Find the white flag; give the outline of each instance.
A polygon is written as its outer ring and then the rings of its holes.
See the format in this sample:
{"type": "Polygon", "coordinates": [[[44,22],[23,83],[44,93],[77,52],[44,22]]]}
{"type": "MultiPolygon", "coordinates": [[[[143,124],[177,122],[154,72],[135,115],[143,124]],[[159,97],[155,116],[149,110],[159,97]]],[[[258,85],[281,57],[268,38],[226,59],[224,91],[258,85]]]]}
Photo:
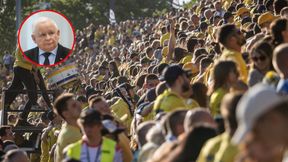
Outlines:
{"type": "Polygon", "coordinates": [[[109,18],[110,24],[116,23],[116,20],[114,11],[111,9],[110,8],[109,14],[109,18]]]}

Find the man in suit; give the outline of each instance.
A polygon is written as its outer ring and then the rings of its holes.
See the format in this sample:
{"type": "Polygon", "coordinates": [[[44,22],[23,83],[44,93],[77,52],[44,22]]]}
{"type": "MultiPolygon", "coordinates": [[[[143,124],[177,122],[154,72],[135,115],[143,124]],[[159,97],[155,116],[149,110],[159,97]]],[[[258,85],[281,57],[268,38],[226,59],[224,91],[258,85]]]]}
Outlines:
{"type": "Polygon", "coordinates": [[[45,17],[42,17],[38,19],[34,23],[32,27],[33,31],[32,36],[33,41],[37,44],[37,47],[36,47],[24,52],[27,57],[34,62],[39,64],[42,65],[52,65],[57,63],[65,58],[68,54],[70,50],[70,49],[64,47],[58,43],[59,41],[60,35],[60,31],[57,26],[57,25],[54,21],[49,18],[45,17]]]}

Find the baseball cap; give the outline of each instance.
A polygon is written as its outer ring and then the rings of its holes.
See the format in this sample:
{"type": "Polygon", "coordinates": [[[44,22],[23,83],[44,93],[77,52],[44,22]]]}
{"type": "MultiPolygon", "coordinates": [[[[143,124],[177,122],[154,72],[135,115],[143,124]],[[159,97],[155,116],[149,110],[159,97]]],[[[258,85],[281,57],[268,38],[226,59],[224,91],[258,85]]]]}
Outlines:
{"type": "Polygon", "coordinates": [[[266,12],[262,14],[261,14],[258,19],[258,25],[261,25],[268,22],[273,22],[271,21],[275,20],[276,17],[270,12],[266,12]]]}
{"type": "Polygon", "coordinates": [[[89,108],[89,109],[84,110],[81,112],[79,120],[85,125],[98,124],[100,124],[102,121],[102,116],[100,112],[96,110],[92,109],[89,108]]]}
{"type": "Polygon", "coordinates": [[[238,16],[239,16],[246,12],[250,12],[248,11],[250,10],[244,7],[240,7],[242,8],[239,8],[235,14],[238,16]]]}
{"type": "Polygon", "coordinates": [[[240,100],[237,106],[236,113],[237,118],[238,122],[238,127],[232,139],[232,143],[238,144],[242,141],[245,136],[253,127],[257,119],[266,112],[267,112],[273,108],[273,106],[277,104],[282,101],[282,98],[276,92],[272,87],[265,84],[260,83],[249,89],[243,96],[240,100]]]}

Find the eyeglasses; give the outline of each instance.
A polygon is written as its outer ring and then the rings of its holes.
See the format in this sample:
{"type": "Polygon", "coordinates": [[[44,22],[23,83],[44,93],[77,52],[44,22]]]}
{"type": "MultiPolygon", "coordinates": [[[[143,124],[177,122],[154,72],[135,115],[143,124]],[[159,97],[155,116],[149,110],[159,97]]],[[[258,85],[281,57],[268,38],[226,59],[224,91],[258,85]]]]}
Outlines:
{"type": "Polygon", "coordinates": [[[265,56],[255,57],[257,56],[253,57],[252,56],[252,60],[255,62],[261,61],[262,62],[266,60],[266,57],[265,56]]]}

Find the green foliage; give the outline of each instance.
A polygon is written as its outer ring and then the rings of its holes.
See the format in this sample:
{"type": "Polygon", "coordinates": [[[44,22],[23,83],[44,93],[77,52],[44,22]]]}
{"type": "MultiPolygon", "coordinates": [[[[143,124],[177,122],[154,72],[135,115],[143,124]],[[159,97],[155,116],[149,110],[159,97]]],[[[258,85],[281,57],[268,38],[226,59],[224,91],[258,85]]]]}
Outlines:
{"type": "MultiPolygon", "coordinates": [[[[73,26],[77,29],[81,29],[87,26],[92,22],[96,25],[101,24],[105,24],[109,23],[109,4],[110,0],[46,0],[46,2],[51,2],[51,9],[55,10],[64,14],[72,22],[73,26]]],[[[114,10],[117,22],[129,19],[140,19],[144,17],[151,17],[151,16],[164,14],[165,12],[169,10],[169,5],[167,0],[115,0],[115,10],[114,10]]],[[[0,55],[2,55],[4,50],[14,51],[16,45],[15,9],[16,3],[15,5],[16,0],[6,0],[6,4],[0,7],[0,55]]],[[[22,18],[24,18],[32,12],[37,10],[37,4],[39,1],[44,2],[45,0],[21,0],[22,4],[22,18]]]]}

